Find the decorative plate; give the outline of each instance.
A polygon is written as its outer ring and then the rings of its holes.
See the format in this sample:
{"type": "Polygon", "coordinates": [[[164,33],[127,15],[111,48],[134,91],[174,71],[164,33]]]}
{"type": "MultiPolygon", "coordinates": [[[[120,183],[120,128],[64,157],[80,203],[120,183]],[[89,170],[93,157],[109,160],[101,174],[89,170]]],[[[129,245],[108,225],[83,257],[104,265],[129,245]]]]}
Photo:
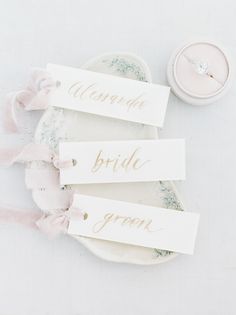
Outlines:
{"type": "MultiPolygon", "coordinates": [[[[100,197],[156,206],[178,210],[183,210],[182,204],[172,183],[168,182],[127,183],[80,185],[74,185],[62,187],[55,185],[53,177],[56,170],[52,167],[41,162],[37,163],[33,162],[28,166],[26,174],[26,183],[32,190],[33,198],[37,205],[44,211],[54,210],[59,208],[64,209],[66,208],[65,198],[69,198],[73,191],[75,191],[100,197]],[[34,173],[40,171],[41,177],[51,177],[51,183],[43,186],[43,179],[39,182],[32,184],[33,180],[29,177],[34,173]]],[[[154,127],[90,114],[51,107],[43,115],[37,127],[35,134],[35,141],[39,143],[46,143],[57,152],[58,145],[59,141],[123,140],[142,139],[154,139],[158,137],[157,129],[154,127]]],[[[74,237],[92,252],[101,258],[111,261],[146,265],[164,262],[174,258],[177,254],[166,250],[154,249],[82,237],[74,237]]],[[[111,74],[117,76],[143,81],[151,82],[151,76],[149,68],[143,60],[132,54],[128,53],[111,53],[102,55],[91,60],[81,67],[88,70],[111,74]]]]}

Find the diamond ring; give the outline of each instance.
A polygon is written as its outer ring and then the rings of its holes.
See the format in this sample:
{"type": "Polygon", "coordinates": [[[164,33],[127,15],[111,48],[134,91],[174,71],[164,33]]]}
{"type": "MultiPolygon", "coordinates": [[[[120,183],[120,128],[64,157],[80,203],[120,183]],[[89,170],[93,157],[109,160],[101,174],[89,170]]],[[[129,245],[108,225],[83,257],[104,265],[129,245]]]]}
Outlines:
{"type": "Polygon", "coordinates": [[[215,80],[217,82],[222,86],[223,86],[223,83],[221,82],[216,78],[214,76],[210,71],[209,73],[209,66],[207,62],[201,61],[196,61],[192,59],[185,55],[183,55],[189,63],[193,65],[194,67],[195,72],[200,75],[206,75],[211,78],[215,80]]]}

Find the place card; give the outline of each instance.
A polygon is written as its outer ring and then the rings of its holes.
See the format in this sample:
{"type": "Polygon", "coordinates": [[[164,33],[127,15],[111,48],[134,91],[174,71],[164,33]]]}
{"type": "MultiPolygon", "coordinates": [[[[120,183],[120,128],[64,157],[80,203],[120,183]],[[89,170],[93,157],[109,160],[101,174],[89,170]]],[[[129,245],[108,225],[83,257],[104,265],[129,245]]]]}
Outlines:
{"type": "Polygon", "coordinates": [[[58,88],[52,93],[50,103],[52,106],[100,115],[130,121],[161,127],[163,126],[164,120],[169,94],[169,87],[135,80],[128,79],[100,73],[69,67],[51,64],[47,64],[47,70],[59,84],[58,88]]]}
{"type": "Polygon", "coordinates": [[[84,214],[84,218],[80,220],[71,219],[69,224],[68,233],[73,235],[82,236],[111,241],[135,245],[172,251],[187,254],[193,254],[199,219],[199,214],[167,209],[144,205],[131,203],[83,195],[75,194],[73,199],[72,208],[81,210],[84,214]]]}
{"type": "Polygon", "coordinates": [[[161,180],[181,180],[185,179],[185,141],[182,139],[166,139],[164,140],[106,141],[92,142],[65,142],[59,144],[59,159],[62,161],[74,160],[74,166],[60,169],[60,181],[61,185],[72,184],[106,183],[119,182],[141,182],[161,180]]]}

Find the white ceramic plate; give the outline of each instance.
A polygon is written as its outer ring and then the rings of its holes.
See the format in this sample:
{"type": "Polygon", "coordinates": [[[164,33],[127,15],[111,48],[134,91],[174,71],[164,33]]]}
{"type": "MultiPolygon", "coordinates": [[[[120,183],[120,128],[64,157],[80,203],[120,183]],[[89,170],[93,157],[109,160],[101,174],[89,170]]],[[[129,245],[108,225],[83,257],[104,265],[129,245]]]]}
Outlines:
{"type": "MultiPolygon", "coordinates": [[[[68,141],[107,140],[155,139],[159,136],[155,127],[83,113],[67,110],[52,107],[48,109],[42,117],[36,130],[35,137],[35,141],[41,143],[47,143],[56,151],[60,140],[68,141]]],[[[175,189],[171,182],[152,182],[148,183],[132,183],[81,185],[66,186],[61,188],[52,186],[44,188],[42,184],[38,189],[33,189],[33,197],[37,205],[44,211],[49,211],[58,208],[65,208],[65,195],[68,196],[75,190],[85,194],[126,201],[150,205],[179,210],[184,210],[175,189]]],[[[82,237],[76,237],[76,239],[87,247],[92,252],[96,255],[104,259],[117,262],[123,262],[137,264],[155,264],[163,262],[175,257],[177,255],[169,251],[122,244],[108,241],[105,241],[82,237]]],[[[112,53],[102,55],[89,61],[82,68],[90,70],[138,80],[151,82],[151,76],[150,71],[145,62],[133,54],[127,53],[112,53]]],[[[51,166],[41,163],[31,163],[28,168],[31,170],[45,170],[54,171],[51,166]]]]}

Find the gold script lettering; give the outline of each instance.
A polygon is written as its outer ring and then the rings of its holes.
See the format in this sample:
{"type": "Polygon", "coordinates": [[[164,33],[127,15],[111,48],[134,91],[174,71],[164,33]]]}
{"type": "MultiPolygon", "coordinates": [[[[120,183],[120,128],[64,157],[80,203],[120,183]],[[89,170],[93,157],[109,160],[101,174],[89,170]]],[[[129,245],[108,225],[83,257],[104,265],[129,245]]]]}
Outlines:
{"type": "Polygon", "coordinates": [[[96,156],[94,164],[91,169],[91,170],[94,174],[103,168],[111,168],[113,172],[117,172],[121,169],[125,170],[127,172],[131,170],[137,170],[143,167],[146,163],[150,162],[150,160],[141,161],[141,160],[142,159],[138,158],[138,153],[140,149],[141,148],[137,148],[126,158],[121,158],[121,155],[119,154],[114,158],[104,158],[103,155],[104,155],[103,150],[100,150],[96,156]]]}
{"type": "Polygon", "coordinates": [[[140,229],[144,230],[148,232],[153,232],[155,231],[151,228],[152,220],[153,219],[144,219],[135,217],[123,216],[118,215],[111,213],[106,213],[103,218],[103,219],[94,224],[93,229],[93,233],[98,233],[103,230],[106,226],[113,224],[117,224],[123,227],[133,228],[140,229]]]}
{"type": "Polygon", "coordinates": [[[79,81],[74,83],[70,86],[68,90],[68,94],[74,98],[84,101],[87,100],[103,103],[105,102],[111,105],[116,104],[114,105],[119,105],[126,106],[127,110],[128,111],[132,109],[136,109],[141,110],[145,105],[145,101],[144,99],[145,93],[140,94],[134,96],[130,98],[123,95],[113,94],[112,92],[101,90],[96,82],[93,82],[90,84],[79,81]]]}

